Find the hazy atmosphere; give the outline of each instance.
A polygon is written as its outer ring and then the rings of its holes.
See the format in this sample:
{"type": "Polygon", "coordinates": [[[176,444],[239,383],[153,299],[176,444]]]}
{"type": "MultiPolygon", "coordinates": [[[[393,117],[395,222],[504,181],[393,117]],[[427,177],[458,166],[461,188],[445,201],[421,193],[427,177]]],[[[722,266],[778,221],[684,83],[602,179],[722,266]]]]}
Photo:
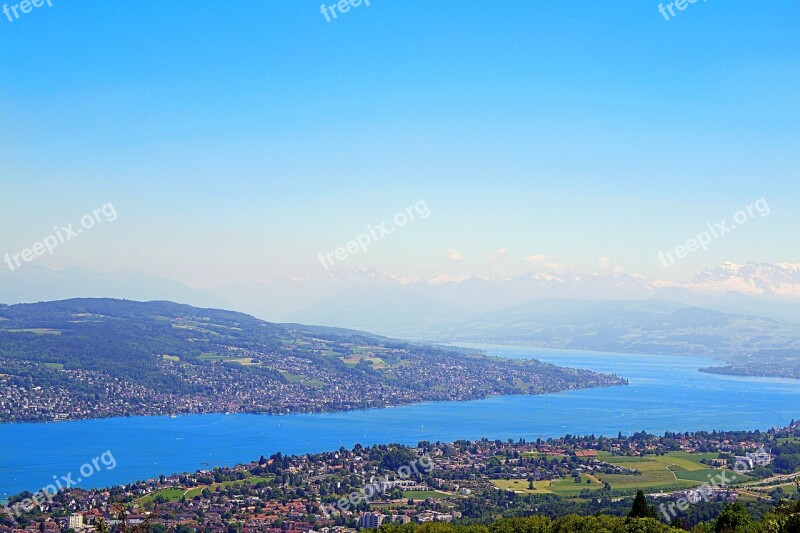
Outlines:
{"type": "Polygon", "coordinates": [[[0,533],[800,533],[800,19],[800,3],[791,0],[547,1],[289,0],[192,1],[0,0],[0,477],[0,533]]]}
{"type": "Polygon", "coordinates": [[[130,269],[173,279],[197,288],[290,276],[318,276],[332,270],[373,268],[399,276],[432,277],[444,274],[509,276],[529,272],[637,273],[650,278],[685,281],[701,270],[729,261],[800,262],[794,236],[800,224],[798,109],[798,7],[795,3],[698,2],[667,22],[654,5],[630,1],[590,7],[584,3],[471,2],[456,8],[445,2],[371,2],[327,22],[316,2],[245,2],[228,7],[209,2],[173,2],[163,5],[54,1],[12,21],[0,19],[2,166],[2,253],[15,254],[110,201],[119,216],[30,263],[51,268],[78,267],[103,272],[130,269]],[[321,262],[318,258],[386,221],[422,200],[430,211],[343,260],[321,262]],[[722,220],[734,226],[733,215],[760,200],[767,206],[733,232],[674,262],[659,257],[722,220]]]}

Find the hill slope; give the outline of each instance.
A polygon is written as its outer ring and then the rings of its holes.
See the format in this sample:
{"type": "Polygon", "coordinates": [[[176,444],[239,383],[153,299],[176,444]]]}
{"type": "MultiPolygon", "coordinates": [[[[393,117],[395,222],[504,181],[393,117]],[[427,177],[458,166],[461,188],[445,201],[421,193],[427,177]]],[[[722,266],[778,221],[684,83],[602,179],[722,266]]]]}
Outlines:
{"type": "Polygon", "coordinates": [[[221,310],[196,308],[169,302],[138,302],[108,299],[79,299],[0,307],[0,421],[69,419],[125,415],[212,412],[254,412],[277,413],[325,411],[375,407],[423,401],[476,399],[498,394],[538,394],[568,389],[623,384],[623,379],[581,370],[566,369],[535,361],[503,360],[469,352],[407,343],[349,330],[265,322],[245,314],[221,310]]]}

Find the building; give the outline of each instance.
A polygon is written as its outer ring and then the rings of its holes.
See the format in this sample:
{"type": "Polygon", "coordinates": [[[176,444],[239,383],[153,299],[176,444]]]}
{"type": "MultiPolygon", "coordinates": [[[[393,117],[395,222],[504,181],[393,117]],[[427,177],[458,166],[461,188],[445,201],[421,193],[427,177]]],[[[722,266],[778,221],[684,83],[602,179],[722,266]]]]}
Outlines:
{"type": "Polygon", "coordinates": [[[375,513],[369,513],[361,516],[358,521],[358,528],[361,529],[368,528],[372,529],[376,529],[382,525],[384,519],[384,515],[375,513]]]}
{"type": "Polygon", "coordinates": [[[378,481],[375,485],[377,488],[379,493],[383,493],[388,492],[395,488],[400,488],[406,490],[425,490],[427,487],[420,485],[414,480],[397,480],[393,481],[378,481]]]}
{"type": "Polygon", "coordinates": [[[771,463],[772,457],[770,453],[765,451],[763,448],[754,453],[746,452],[746,458],[756,465],[765,466],[771,463]]]}
{"type": "Polygon", "coordinates": [[[74,513],[69,516],[68,523],[68,528],[73,530],[78,531],[83,529],[84,525],[83,515],[79,513],[74,513]]]}

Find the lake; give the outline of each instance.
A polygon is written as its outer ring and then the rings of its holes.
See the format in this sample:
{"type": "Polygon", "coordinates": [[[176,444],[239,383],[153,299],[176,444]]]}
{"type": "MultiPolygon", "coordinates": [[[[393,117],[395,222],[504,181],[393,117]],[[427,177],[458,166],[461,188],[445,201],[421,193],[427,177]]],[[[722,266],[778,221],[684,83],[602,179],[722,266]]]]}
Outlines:
{"type": "Polygon", "coordinates": [[[573,391],[537,396],[506,396],[466,402],[439,402],[364,411],[276,416],[236,414],[193,415],[177,417],[137,417],[50,423],[0,424],[0,500],[24,490],[36,491],[57,477],[72,475],[77,481],[80,467],[109,450],[117,466],[108,470],[101,461],[99,470],[81,481],[80,487],[108,486],[172,473],[246,462],[277,452],[290,453],[317,452],[360,444],[394,443],[415,444],[421,440],[450,441],[458,439],[555,437],[567,434],[628,434],[643,430],[653,433],[722,429],[767,429],[800,418],[800,380],[724,376],[697,372],[699,368],[719,363],[709,359],[541,349],[467,344],[486,350],[491,355],[519,358],[533,358],[561,365],[616,373],[629,379],[629,386],[573,391]]]}

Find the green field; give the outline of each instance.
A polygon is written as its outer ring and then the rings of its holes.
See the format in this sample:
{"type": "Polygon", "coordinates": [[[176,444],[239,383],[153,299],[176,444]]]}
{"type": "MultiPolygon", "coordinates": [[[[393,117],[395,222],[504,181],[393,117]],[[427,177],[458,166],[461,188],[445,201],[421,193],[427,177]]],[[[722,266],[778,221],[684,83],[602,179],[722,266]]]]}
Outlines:
{"type": "Polygon", "coordinates": [[[260,363],[254,362],[253,358],[229,358],[223,361],[226,363],[230,363],[239,364],[245,366],[260,366],[260,363]]]}
{"type": "Polygon", "coordinates": [[[190,489],[178,488],[172,488],[156,491],[143,497],[138,500],[139,504],[144,504],[153,501],[157,496],[161,495],[169,501],[177,501],[184,497],[188,500],[200,495],[204,489],[208,488],[213,493],[218,486],[227,487],[237,483],[247,482],[249,484],[256,484],[263,481],[270,481],[273,477],[265,477],[254,476],[241,480],[230,481],[195,487],[190,489]]]}
{"type": "MultiPolygon", "coordinates": [[[[723,471],[719,469],[707,468],[691,471],[673,466],[669,468],[675,474],[678,479],[698,481],[702,483],[708,482],[711,480],[719,481],[720,475],[723,471]]],[[[726,469],[724,476],[726,480],[732,480],[733,483],[738,483],[750,480],[749,476],[740,475],[726,469]]]]}
{"type": "Polygon", "coordinates": [[[173,488],[169,489],[165,489],[151,493],[139,499],[139,504],[144,504],[155,500],[156,497],[160,495],[167,499],[168,501],[172,502],[180,500],[184,493],[184,489],[178,488],[173,488]]]}
{"type": "Polygon", "coordinates": [[[340,359],[346,364],[350,366],[354,366],[360,362],[365,361],[371,364],[373,368],[377,369],[381,369],[386,368],[389,366],[384,360],[378,357],[363,355],[354,354],[348,357],[341,357],[340,359]]]}
{"type": "Polygon", "coordinates": [[[279,370],[279,371],[286,379],[290,383],[300,383],[306,386],[318,388],[324,386],[324,382],[323,382],[316,378],[310,379],[306,376],[301,374],[292,373],[287,371],[279,370]]]}
{"type": "Polygon", "coordinates": [[[202,361],[218,361],[230,359],[230,357],[224,356],[209,352],[206,352],[199,354],[198,359],[202,361]]]}
{"type": "Polygon", "coordinates": [[[534,489],[529,489],[529,482],[525,479],[501,479],[492,481],[494,485],[501,489],[513,491],[520,493],[533,494],[555,494],[561,496],[577,496],[583,489],[594,490],[603,489],[603,485],[598,479],[591,475],[582,474],[578,483],[572,477],[553,480],[542,480],[534,482],[534,489]]]}
{"type": "Polygon", "coordinates": [[[203,353],[197,358],[202,361],[218,362],[239,364],[245,366],[259,366],[261,363],[254,362],[252,358],[245,357],[225,356],[212,353],[203,353]]]}
{"type": "Polygon", "coordinates": [[[26,329],[10,329],[5,331],[16,333],[20,332],[25,333],[34,333],[38,335],[61,335],[61,331],[59,330],[47,328],[28,328],[26,329]]]}
{"type": "MultiPolygon", "coordinates": [[[[693,487],[709,481],[709,476],[716,481],[723,470],[711,468],[699,462],[700,460],[716,458],[718,454],[692,454],[684,452],[671,452],[663,456],[653,455],[642,457],[626,457],[604,456],[603,460],[612,464],[641,471],[642,475],[622,474],[598,474],[599,479],[610,484],[613,489],[652,489],[673,490],[693,487]]],[[[749,480],[747,476],[738,475],[729,470],[725,470],[725,477],[739,482],[749,480]]]]}
{"type": "Polygon", "coordinates": [[[220,333],[206,328],[193,325],[176,324],[172,324],[172,329],[180,329],[200,332],[212,335],[220,335],[220,333]]]}
{"type": "Polygon", "coordinates": [[[768,484],[762,485],[748,486],[744,487],[748,490],[758,494],[765,495],[780,487],[783,491],[784,497],[788,498],[798,492],[797,487],[793,481],[786,481],[781,483],[768,484]]]}
{"type": "Polygon", "coordinates": [[[299,383],[306,379],[305,375],[293,373],[286,371],[281,370],[279,371],[289,383],[299,383]]]}
{"type": "Polygon", "coordinates": [[[415,500],[424,500],[430,498],[447,498],[453,496],[437,491],[403,491],[403,498],[415,500]]]}
{"type": "Polygon", "coordinates": [[[60,363],[45,363],[45,367],[58,370],[63,370],[64,366],[64,364],[60,363]]]}
{"type": "Polygon", "coordinates": [[[213,485],[195,487],[185,492],[186,499],[191,499],[201,494],[203,490],[207,488],[213,493],[218,486],[230,487],[229,486],[239,483],[247,482],[249,484],[256,484],[262,481],[270,481],[273,477],[260,477],[252,476],[254,477],[249,477],[245,480],[226,481],[226,482],[211,484],[213,485]]]}
{"type": "Polygon", "coordinates": [[[500,489],[524,493],[535,493],[539,491],[529,489],[529,482],[525,479],[496,479],[491,482],[500,489]]]}
{"type": "Polygon", "coordinates": [[[708,467],[699,462],[703,460],[717,459],[720,455],[717,453],[693,453],[676,451],[667,453],[665,456],[659,456],[655,455],[651,456],[647,456],[647,459],[659,460],[667,464],[674,464],[689,470],[708,467]]]}
{"type": "MultiPolygon", "coordinates": [[[[634,489],[671,491],[695,487],[711,480],[718,481],[723,470],[712,468],[700,463],[700,460],[717,458],[719,454],[693,454],[685,452],[671,452],[665,455],[651,455],[643,457],[615,456],[606,452],[600,452],[598,459],[622,467],[637,470],[642,474],[623,474],[585,473],[581,474],[581,483],[576,483],[572,477],[555,480],[534,481],[534,489],[530,489],[527,479],[509,479],[493,480],[493,484],[501,489],[530,494],[552,493],[561,496],[577,496],[583,489],[596,490],[602,489],[604,483],[608,483],[612,490],[629,490],[634,489]]],[[[736,474],[729,470],[724,470],[724,479],[742,482],[751,479],[746,476],[736,474]]]]}

